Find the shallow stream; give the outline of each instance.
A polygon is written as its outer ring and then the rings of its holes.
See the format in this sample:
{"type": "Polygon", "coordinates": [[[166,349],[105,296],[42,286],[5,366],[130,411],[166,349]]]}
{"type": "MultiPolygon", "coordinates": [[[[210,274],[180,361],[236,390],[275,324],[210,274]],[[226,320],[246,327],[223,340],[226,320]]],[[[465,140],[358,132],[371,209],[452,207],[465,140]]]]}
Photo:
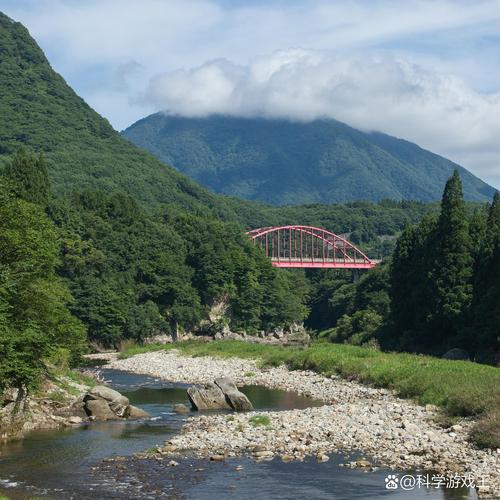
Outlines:
{"type": "MultiPolygon", "coordinates": [[[[367,499],[390,498],[394,500],[419,499],[477,499],[474,490],[454,489],[416,488],[410,491],[385,489],[385,479],[392,471],[381,469],[371,473],[339,466],[347,460],[345,455],[332,454],[329,462],[319,464],[312,458],[303,462],[283,463],[279,458],[266,462],[256,463],[249,459],[232,459],[222,463],[191,459],[180,459],[178,467],[167,467],[165,462],[158,462],[154,459],[140,460],[133,457],[134,453],[146,450],[161,443],[179,431],[186,417],[173,412],[173,406],[178,403],[188,404],[185,384],[170,383],[149,377],[104,369],[103,374],[111,386],[126,395],[132,403],[146,410],[153,417],[145,421],[94,422],[66,430],[35,432],[23,440],[0,446],[0,496],[4,495],[11,499],[48,498],[66,499],[178,498],[211,500],[242,499],[367,499]],[[114,457],[123,457],[116,461],[104,461],[114,457]],[[235,470],[235,466],[242,466],[241,470],[235,470]]],[[[254,386],[242,388],[257,410],[287,410],[321,404],[296,394],[254,386]]],[[[357,455],[350,455],[352,461],[357,455]]]]}

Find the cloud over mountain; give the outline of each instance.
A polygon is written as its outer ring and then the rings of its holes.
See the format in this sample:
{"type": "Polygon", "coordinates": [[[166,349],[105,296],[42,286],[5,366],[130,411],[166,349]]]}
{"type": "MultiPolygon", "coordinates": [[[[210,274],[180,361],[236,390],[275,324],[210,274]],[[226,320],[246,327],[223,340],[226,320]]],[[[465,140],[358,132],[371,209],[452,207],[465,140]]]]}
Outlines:
{"type": "Polygon", "coordinates": [[[318,118],[334,118],[362,130],[375,130],[410,139],[430,149],[438,151],[458,161],[466,157],[477,164],[484,162],[485,169],[495,157],[500,158],[500,119],[500,93],[482,93],[474,90],[458,77],[429,70],[403,59],[381,56],[360,57],[340,55],[331,52],[299,49],[290,49],[257,58],[247,65],[236,64],[224,59],[213,60],[196,67],[168,72],[153,78],[140,100],[168,113],[196,117],[218,114],[247,117],[285,118],[301,121],[308,121],[318,118]]]}
{"type": "Polygon", "coordinates": [[[407,0],[401,3],[390,0],[265,0],[87,0],[0,0],[0,9],[26,24],[46,51],[52,63],[86,99],[119,129],[160,108],[191,114],[206,114],[212,110],[244,115],[288,116],[304,120],[312,116],[331,115],[363,130],[374,128],[415,141],[470,168],[478,175],[500,187],[500,150],[497,121],[500,84],[500,3],[496,0],[407,0]]]}

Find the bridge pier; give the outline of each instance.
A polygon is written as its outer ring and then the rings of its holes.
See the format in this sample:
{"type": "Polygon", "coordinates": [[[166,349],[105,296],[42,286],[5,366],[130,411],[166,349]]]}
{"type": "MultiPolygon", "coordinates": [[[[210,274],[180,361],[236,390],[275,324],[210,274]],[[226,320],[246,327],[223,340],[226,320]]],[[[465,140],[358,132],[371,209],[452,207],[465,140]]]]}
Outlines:
{"type": "Polygon", "coordinates": [[[359,269],[352,269],[352,282],[355,283],[359,280],[362,274],[362,271],[359,269]]]}

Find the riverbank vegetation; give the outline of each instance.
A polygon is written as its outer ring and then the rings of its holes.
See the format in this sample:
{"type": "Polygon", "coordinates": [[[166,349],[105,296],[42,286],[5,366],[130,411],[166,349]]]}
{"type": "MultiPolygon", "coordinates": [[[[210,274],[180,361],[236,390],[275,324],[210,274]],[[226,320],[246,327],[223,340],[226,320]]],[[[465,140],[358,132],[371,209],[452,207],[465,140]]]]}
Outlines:
{"type": "Polygon", "coordinates": [[[127,195],[87,191],[64,198],[53,198],[44,157],[20,150],[0,173],[0,347],[2,355],[0,378],[2,386],[34,387],[46,370],[52,356],[65,348],[73,364],[87,348],[86,331],[89,341],[106,346],[116,346],[125,338],[141,341],[150,336],[165,334],[176,336],[178,332],[199,328],[207,320],[211,306],[219,300],[229,311],[222,319],[231,329],[243,329],[251,333],[302,321],[306,315],[304,277],[293,273],[280,272],[253,246],[239,226],[173,209],[150,214],[127,195]]]}
{"type": "Polygon", "coordinates": [[[311,277],[312,291],[309,305],[312,311],[305,323],[311,328],[321,331],[320,336],[336,342],[358,345],[379,346],[383,349],[441,355],[454,348],[456,355],[494,364],[498,363],[500,322],[500,195],[496,193],[491,203],[469,211],[464,203],[460,178],[456,171],[446,184],[439,213],[428,213],[419,224],[407,226],[398,239],[392,257],[354,282],[348,276],[333,272],[318,273],[311,277]]]}
{"type": "MultiPolygon", "coordinates": [[[[16,196],[16,184],[9,184],[7,180],[0,178],[0,384],[0,390],[10,386],[25,387],[34,386],[44,373],[44,360],[60,349],[66,349],[74,360],[86,349],[85,329],[83,324],[69,312],[69,308],[72,298],[64,282],[56,273],[59,257],[59,251],[57,231],[44,212],[43,207],[16,196]]],[[[29,165],[42,170],[37,159],[29,165]]]]}
{"type": "Polygon", "coordinates": [[[209,342],[192,341],[163,345],[150,345],[130,347],[119,355],[123,358],[150,351],[178,349],[185,355],[194,356],[232,357],[257,359],[264,366],[277,366],[284,364],[293,370],[309,369],[327,376],[339,374],[346,378],[394,390],[400,397],[413,399],[422,404],[433,404],[442,408],[448,417],[480,417],[472,434],[477,443],[485,446],[498,447],[500,443],[499,435],[500,427],[498,408],[500,408],[500,396],[495,389],[500,386],[500,372],[497,368],[472,362],[444,360],[429,356],[404,353],[386,353],[375,349],[324,342],[317,342],[305,349],[235,341],[217,341],[209,342]]]}

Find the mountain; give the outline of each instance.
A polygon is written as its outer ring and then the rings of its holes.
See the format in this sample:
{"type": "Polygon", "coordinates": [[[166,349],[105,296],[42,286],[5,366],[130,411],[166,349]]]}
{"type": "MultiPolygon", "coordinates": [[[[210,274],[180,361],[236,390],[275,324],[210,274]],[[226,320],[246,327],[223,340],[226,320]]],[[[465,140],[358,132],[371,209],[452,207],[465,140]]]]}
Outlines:
{"type": "MultiPolygon", "coordinates": [[[[70,347],[69,333],[87,331],[89,338],[106,346],[115,346],[126,337],[141,341],[148,335],[190,331],[199,328],[213,304],[224,301],[228,311],[222,322],[239,331],[270,330],[304,320],[307,310],[300,275],[278,271],[246,236],[240,225],[221,221],[216,216],[237,221],[237,203],[245,204],[244,213],[251,216],[254,204],[213,194],[125,139],[73,92],[63,79],[53,71],[43,53],[23,26],[0,13],[0,354],[0,390],[6,382],[21,386],[33,382],[42,365],[40,361],[60,347],[70,347]],[[50,194],[50,184],[55,188],[56,196],[50,194]],[[43,154],[34,156],[32,149],[43,154]]],[[[80,345],[71,350],[76,357],[80,345]]]]}
{"type": "Polygon", "coordinates": [[[21,146],[43,153],[46,159],[53,191],[60,195],[86,190],[104,190],[111,195],[113,191],[129,193],[146,208],[154,209],[163,204],[173,205],[177,212],[188,211],[203,215],[214,215],[226,220],[237,221],[250,228],[275,224],[324,224],[332,230],[342,233],[352,233],[358,242],[365,243],[379,234],[394,234],[410,221],[417,222],[425,209],[415,205],[394,206],[364,205],[312,205],[308,207],[271,207],[250,201],[214,194],[124,138],[104,119],[93,110],[69,87],[61,76],[54,72],[42,51],[23,26],[0,12],[0,133],[0,169],[21,146]]]}
{"type": "Polygon", "coordinates": [[[43,52],[24,26],[0,12],[0,118],[0,168],[10,156],[22,146],[44,154],[47,161],[52,187],[58,195],[89,188],[110,191],[123,191],[133,196],[147,206],[152,207],[162,203],[172,203],[192,211],[205,212],[212,210],[219,215],[228,211],[224,200],[218,197],[120,136],[109,123],[84,102],[51,67],[43,52]]]}
{"type": "Polygon", "coordinates": [[[122,132],[123,136],[202,184],[217,192],[275,204],[330,203],[363,200],[377,201],[386,198],[431,201],[440,199],[445,182],[455,168],[459,169],[463,182],[466,199],[476,201],[485,201],[493,195],[494,189],[463,168],[440,156],[425,150],[410,142],[379,133],[365,133],[334,120],[317,120],[309,123],[253,118],[241,118],[218,115],[202,118],[187,118],[156,113],[137,122],[122,132]]]}

